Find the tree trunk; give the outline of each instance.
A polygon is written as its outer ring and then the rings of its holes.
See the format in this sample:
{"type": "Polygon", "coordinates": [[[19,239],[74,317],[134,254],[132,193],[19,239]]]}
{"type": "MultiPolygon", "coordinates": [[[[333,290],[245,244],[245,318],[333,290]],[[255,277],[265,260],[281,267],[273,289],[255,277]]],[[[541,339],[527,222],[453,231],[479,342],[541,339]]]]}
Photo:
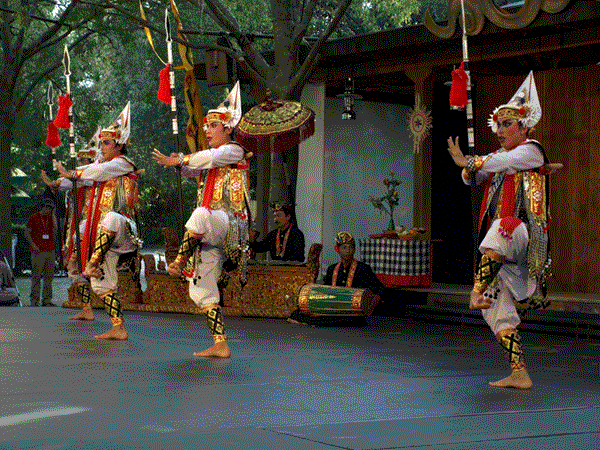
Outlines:
{"type": "Polygon", "coordinates": [[[274,153],[271,159],[272,163],[271,172],[271,191],[270,198],[271,202],[277,202],[282,203],[295,204],[295,198],[298,164],[298,147],[296,146],[288,150],[281,152],[274,153]]]}
{"type": "Polygon", "coordinates": [[[11,96],[6,92],[2,92],[0,99],[0,183],[0,248],[9,261],[11,268],[14,262],[12,259],[12,236],[11,213],[11,186],[10,182],[11,178],[11,155],[12,127],[14,123],[14,116],[11,112],[11,96]]]}

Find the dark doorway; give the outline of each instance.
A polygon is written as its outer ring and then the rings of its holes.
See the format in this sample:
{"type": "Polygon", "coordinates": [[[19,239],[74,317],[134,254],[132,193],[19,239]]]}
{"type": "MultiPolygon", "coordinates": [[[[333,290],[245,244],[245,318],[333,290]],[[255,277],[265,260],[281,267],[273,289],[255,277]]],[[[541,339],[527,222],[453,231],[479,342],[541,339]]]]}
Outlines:
{"type": "Polygon", "coordinates": [[[434,85],[432,112],[433,121],[432,140],[432,239],[441,241],[433,243],[432,262],[432,281],[437,283],[460,284],[471,284],[473,280],[473,260],[474,246],[470,187],[462,182],[460,174],[461,169],[456,166],[447,152],[447,140],[449,136],[459,136],[459,142],[464,153],[468,153],[466,122],[466,115],[464,111],[452,111],[449,107],[449,87],[437,81],[434,85]]]}

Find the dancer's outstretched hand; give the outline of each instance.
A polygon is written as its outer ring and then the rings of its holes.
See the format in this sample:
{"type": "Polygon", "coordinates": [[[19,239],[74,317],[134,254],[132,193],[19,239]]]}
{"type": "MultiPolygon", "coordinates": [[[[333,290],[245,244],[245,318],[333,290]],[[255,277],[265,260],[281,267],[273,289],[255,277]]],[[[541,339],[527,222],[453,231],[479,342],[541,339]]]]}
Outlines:
{"type": "Polygon", "coordinates": [[[458,136],[454,141],[450,136],[447,141],[448,143],[448,151],[453,160],[457,166],[462,167],[466,167],[467,163],[467,159],[460,148],[459,144],[459,140],[458,136]]]}
{"type": "Polygon", "coordinates": [[[152,153],[152,158],[159,164],[165,167],[174,167],[179,165],[179,155],[176,153],[171,153],[171,156],[167,156],[163,154],[155,148],[152,153]]]}

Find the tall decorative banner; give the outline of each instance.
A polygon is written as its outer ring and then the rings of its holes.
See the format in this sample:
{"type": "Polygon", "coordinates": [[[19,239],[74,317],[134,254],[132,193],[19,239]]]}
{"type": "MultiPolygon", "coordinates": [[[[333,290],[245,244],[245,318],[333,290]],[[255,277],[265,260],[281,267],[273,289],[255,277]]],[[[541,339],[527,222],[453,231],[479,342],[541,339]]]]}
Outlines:
{"type": "Polygon", "coordinates": [[[48,86],[47,93],[47,103],[49,110],[49,120],[47,128],[47,135],[45,143],[51,150],[52,164],[53,170],[56,170],[56,147],[60,146],[61,142],[57,127],[56,126],[53,119],[53,88],[52,81],[50,81],[48,86]]]}
{"type": "MultiPolygon", "coordinates": [[[[71,74],[70,69],[70,58],[67,45],[65,43],[63,58],[64,73],[66,81],[66,88],[67,92],[65,97],[69,101],[64,103],[68,106],[69,144],[71,163],[71,169],[74,170],[77,166],[77,154],[75,150],[74,135],[73,112],[73,104],[70,100],[71,90],[71,82],[70,78],[71,74]]],[[[75,222],[78,225],[80,220],[79,213],[77,206],[79,204],[77,186],[76,188],[77,183],[73,181],[73,185],[70,193],[71,197],[71,203],[75,206],[74,210],[75,222]]],[[[83,267],[81,255],[81,238],[79,226],[75,226],[75,231],[76,241],[75,241],[77,252],[77,266],[81,273],[83,271],[83,267]]],[[[60,115],[57,111],[57,117],[60,115]]],[[[61,109],[64,105],[60,105],[61,109]]]]}

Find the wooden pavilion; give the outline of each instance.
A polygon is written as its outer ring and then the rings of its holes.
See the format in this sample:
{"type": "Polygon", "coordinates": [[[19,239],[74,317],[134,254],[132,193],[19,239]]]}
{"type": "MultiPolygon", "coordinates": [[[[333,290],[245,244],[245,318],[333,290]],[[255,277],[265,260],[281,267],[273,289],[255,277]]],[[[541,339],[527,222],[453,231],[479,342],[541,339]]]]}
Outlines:
{"type": "MultiPolygon", "coordinates": [[[[508,100],[530,70],[534,72],[543,112],[533,137],[543,143],[550,161],[564,163],[564,169],[552,176],[552,211],[551,243],[554,275],[549,284],[551,290],[594,295],[600,294],[600,240],[593,223],[600,215],[600,123],[597,118],[600,104],[600,2],[592,0],[528,0],[501,12],[476,14],[467,0],[467,30],[475,116],[475,144],[477,154],[485,154],[498,148],[495,137],[486,125],[487,118],[496,106],[508,100]]],[[[431,230],[431,239],[439,240],[433,260],[433,282],[467,284],[472,251],[471,214],[468,202],[457,202],[459,190],[464,188],[446,151],[448,135],[459,135],[463,143],[467,143],[464,113],[449,110],[448,100],[451,71],[462,62],[461,26],[456,17],[460,2],[451,1],[451,18],[445,25],[426,20],[426,24],[333,41],[326,45],[320,65],[310,81],[315,85],[325,85],[325,97],[334,97],[343,92],[345,79],[353,78],[356,93],[369,100],[414,105],[415,94],[419,94],[433,119],[432,133],[423,143],[421,152],[414,155],[414,223],[431,230]]],[[[490,1],[475,2],[484,6],[490,1]]]]}

